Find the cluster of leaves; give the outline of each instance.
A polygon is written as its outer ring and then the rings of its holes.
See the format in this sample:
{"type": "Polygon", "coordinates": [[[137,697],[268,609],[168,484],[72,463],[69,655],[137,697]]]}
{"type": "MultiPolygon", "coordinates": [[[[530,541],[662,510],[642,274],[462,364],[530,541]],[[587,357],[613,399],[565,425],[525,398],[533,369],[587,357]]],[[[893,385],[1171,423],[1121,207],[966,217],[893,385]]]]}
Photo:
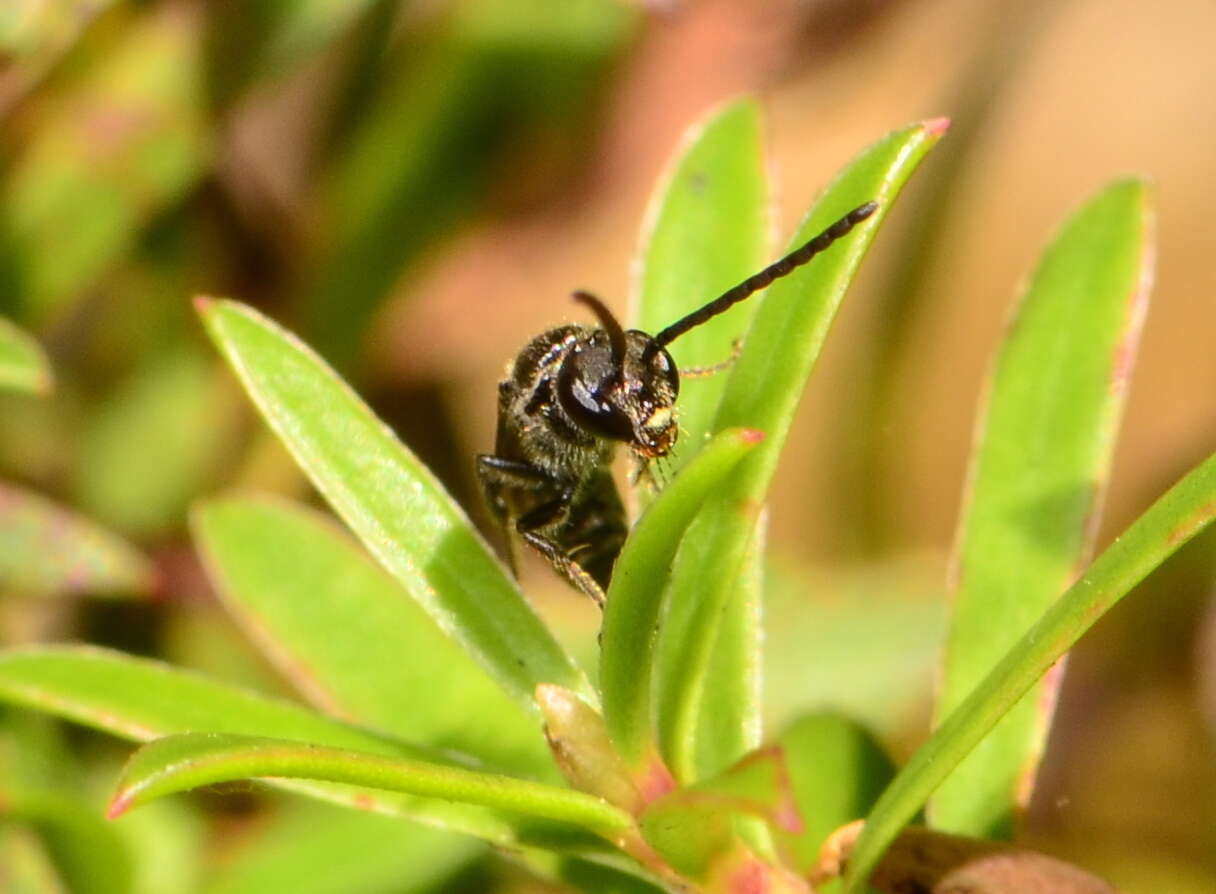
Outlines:
{"type": "MultiPolygon", "coordinates": [[[[231,613],[317,711],[113,652],[70,646],[19,649],[0,655],[0,697],[147,743],[131,758],[111,802],[110,815],[197,786],[250,778],[312,797],[421,822],[497,845],[537,872],[587,890],[803,891],[839,877],[846,892],[969,883],[977,890],[1014,890],[1037,883],[1068,891],[1106,890],[1101,883],[1065,864],[1002,845],[1031,785],[1059,678],[1051,668],[1103,613],[1216,515],[1216,459],[1202,464],[1171,489],[1102,554],[1087,564],[1115,432],[1152,276],[1148,192],[1139,181],[1116,182],[1086,204],[1062,227],[1031,278],[992,370],[958,543],[956,597],[936,732],[897,774],[865,728],[834,715],[805,715],[764,745],[760,709],[763,502],[802,390],[851,279],[896,195],[946,129],[936,120],[891,133],[860,154],[825,190],[792,240],[798,244],[862,201],[878,200],[880,211],[828,254],[774,286],[751,309],[718,319],[676,347],[681,366],[703,365],[726,354],[747,313],[745,348],[728,375],[689,383],[681,399],[684,435],[673,480],[645,508],[617,564],[604,613],[598,672],[592,681],[547,629],[438,482],[319,357],[271,321],[240,303],[199,300],[207,330],[271,428],[374,561],[310,510],[283,502],[233,496],[197,507],[192,526],[210,574],[231,613]],[[931,829],[903,831],[924,807],[931,829]]],[[[747,99],[725,107],[694,132],[660,192],[644,240],[637,319],[651,330],[755,269],[765,254],[765,193],[757,107],[747,99]]]]}
{"type": "MultiPolygon", "coordinates": [[[[297,494],[307,486],[257,427],[198,326],[187,296],[240,282],[243,298],[274,306],[350,375],[357,375],[369,323],[435,241],[472,217],[561,190],[601,114],[607,79],[636,32],[641,12],[615,0],[477,0],[421,5],[389,0],[235,3],[187,0],[8,0],[0,5],[0,498],[0,638],[5,644],[82,636],[215,668],[227,678],[274,689],[276,682],[211,610],[193,602],[194,561],[181,562],[188,506],[202,494],[251,480],[297,494]],[[528,157],[533,177],[519,178],[518,158],[528,157]]],[[[260,798],[265,825],[251,824],[232,869],[215,869],[205,821],[227,811],[168,801],[115,824],[88,824],[100,814],[98,784],[117,754],[101,737],[58,742],[63,729],[5,708],[0,714],[0,813],[0,867],[0,889],[16,889],[25,877],[39,890],[178,891],[240,889],[241,866],[283,860],[288,831],[298,840],[298,876],[319,887],[327,876],[306,861],[339,863],[344,839],[395,840],[346,873],[409,879],[421,889],[479,859],[484,849],[438,843],[435,834],[327,808],[332,839],[305,841],[310,825],[286,798],[260,798]],[[422,872],[418,854],[435,856],[422,872]]],[[[298,884],[250,883],[252,890],[299,890],[298,884]]]]}

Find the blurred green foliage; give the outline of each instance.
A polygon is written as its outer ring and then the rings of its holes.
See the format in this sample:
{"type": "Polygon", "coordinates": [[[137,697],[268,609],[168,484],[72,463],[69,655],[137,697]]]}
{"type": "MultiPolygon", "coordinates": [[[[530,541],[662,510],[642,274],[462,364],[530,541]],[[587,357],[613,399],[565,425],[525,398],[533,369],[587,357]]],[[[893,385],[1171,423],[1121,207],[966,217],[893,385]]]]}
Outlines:
{"type": "MultiPolygon", "coordinates": [[[[33,608],[27,596],[162,594],[173,603],[198,593],[198,568],[179,553],[188,505],[200,495],[253,478],[300,486],[281,452],[268,453],[234,387],[205,345],[188,300],[194,293],[230,291],[300,323],[332,360],[357,375],[370,322],[438,240],[505,203],[529,201],[563,181],[595,132],[615,67],[636,32],[638,12],[614,0],[471,0],[426,5],[395,0],[13,0],[0,6],[0,568],[0,642],[81,632],[203,659],[234,652],[235,633],[216,624],[161,623],[149,608],[74,611],[64,602],[33,608]],[[259,155],[248,150],[249,132],[270,133],[259,155]],[[296,101],[300,128],[276,126],[296,101]],[[524,171],[515,164],[521,156],[541,160],[524,171]]],[[[120,835],[88,864],[56,850],[58,815],[100,816],[92,770],[74,767],[54,728],[9,711],[0,716],[0,756],[43,752],[52,782],[0,759],[0,783],[9,816],[27,824],[0,823],[0,888],[167,892],[198,890],[204,879],[198,810],[183,803],[77,835],[120,835]]],[[[457,838],[427,839],[400,824],[342,819],[347,835],[324,849],[285,830],[252,837],[239,862],[209,881],[210,890],[260,890],[287,871],[319,890],[444,889],[481,850],[457,838]],[[366,843],[380,836],[391,859],[367,861],[356,876],[342,867],[352,835],[366,843]],[[330,883],[312,867],[331,863],[330,883]],[[417,873],[424,853],[434,875],[417,873]]],[[[472,890],[492,883],[482,871],[459,883],[472,890]]],[[[256,669],[228,666],[226,675],[240,679],[256,669]]],[[[339,830],[313,818],[295,826],[339,830]]]]}

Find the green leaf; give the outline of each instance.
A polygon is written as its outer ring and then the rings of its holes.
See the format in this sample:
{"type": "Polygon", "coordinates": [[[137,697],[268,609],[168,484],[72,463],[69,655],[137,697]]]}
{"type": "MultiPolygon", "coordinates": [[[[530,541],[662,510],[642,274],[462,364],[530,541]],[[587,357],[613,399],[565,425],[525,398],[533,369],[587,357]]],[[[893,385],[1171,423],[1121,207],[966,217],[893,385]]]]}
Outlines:
{"type": "MultiPolygon", "coordinates": [[[[97,648],[61,646],[0,651],[0,699],[53,714],[139,742],[186,732],[207,731],[219,734],[272,737],[390,757],[441,762],[458,757],[414,746],[313,713],[305,708],[218,683],[201,676],[155,662],[97,648]]],[[[286,780],[277,784],[286,789],[361,809],[403,816],[512,847],[527,843],[580,850],[587,847],[590,839],[570,834],[569,826],[540,824],[465,805],[332,784],[286,780]]]]}
{"type": "MultiPolygon", "coordinates": [[[[1091,553],[1119,420],[1147,302],[1152,273],[1151,216],[1147,186],[1136,180],[1110,186],[1071,216],[1038,265],[1003,344],[991,376],[956,556],[954,615],[949,639],[938,716],[949,716],[987,672],[1070,583],[1091,553]]],[[[1061,674],[1037,684],[939,789],[928,809],[934,827],[984,838],[1011,837],[1017,813],[1024,806],[1042,752],[1061,674]]]]}
{"type": "Polygon", "coordinates": [[[847,870],[846,891],[859,892],[884,850],[952,770],[964,759],[1008,711],[1097,620],[1160,564],[1216,518],[1216,454],[1187,474],[1132,524],[1044,614],[914,755],[874,807],[847,870]]]}
{"type": "Polygon", "coordinates": [[[89,594],[108,595],[130,595],[149,592],[154,583],[154,570],[144,556],[116,535],[35,493],[0,482],[0,596],[55,596],[89,594]]]}
{"type": "Polygon", "coordinates": [[[208,785],[256,777],[301,778],[362,786],[477,805],[578,826],[615,840],[634,827],[632,816],[598,798],[567,789],[425,761],[405,759],[275,739],[205,733],[189,733],[158,739],[139,749],[127,763],[107,813],[112,818],[159,797],[208,785]]]}
{"type": "Polygon", "coordinates": [[[459,641],[510,695],[534,712],[533,693],[539,683],[554,683],[591,696],[589,683],[549,633],[462,512],[431,474],[333,371],[302,343],[256,312],[233,302],[200,301],[200,310],[211,335],[261,412],[309,477],[370,551],[449,636],[459,641]]]}
{"type": "Polygon", "coordinates": [[[320,715],[306,708],[217,682],[163,663],[95,647],[67,645],[8,649],[0,653],[0,697],[15,704],[52,713],[129,739],[142,741],[186,731],[210,731],[240,735],[262,735],[366,751],[389,756],[434,757],[436,753],[320,715]]]}
{"type": "Polygon", "coordinates": [[[52,386],[52,374],[46,357],[38,343],[29,335],[4,318],[0,316],[0,388],[43,394],[49,392],[52,386]]]}
{"type": "MultiPolygon", "coordinates": [[[[746,96],[723,105],[687,131],[682,145],[652,199],[643,230],[641,254],[634,294],[636,326],[644,331],[656,332],[704,304],[761,268],[768,254],[767,186],[761,135],[761,110],[755,99],[746,96]]],[[[715,711],[702,714],[698,760],[706,773],[716,773],[759,744],[761,543],[753,542],[754,563],[727,605],[708,673],[718,697],[715,711]]],[[[678,411],[680,438],[671,456],[663,464],[663,472],[676,473],[706,442],[727,379],[723,371],[710,375],[682,375],[678,411]]],[[[680,369],[708,369],[730,360],[757,304],[750,301],[692,330],[670,347],[680,369]]]]}
{"type": "Polygon", "coordinates": [[[693,760],[699,778],[715,775],[761,744],[764,730],[763,699],[764,667],[764,591],[767,512],[762,512],[756,520],[753,536],[749,539],[736,587],[724,607],[705,674],[704,690],[712,695],[713,709],[700,712],[694,738],[695,748],[693,760]]]}
{"type": "Polygon", "coordinates": [[[132,868],[130,856],[116,830],[101,819],[86,802],[54,791],[6,785],[0,795],[3,800],[2,820],[27,823],[37,832],[69,890],[83,894],[126,894],[131,890],[132,868]]]}
{"type": "Polygon", "coordinates": [[[313,704],[330,714],[348,718],[422,744],[453,748],[488,759],[490,764],[517,773],[556,776],[536,717],[520,708],[390,577],[329,521],[312,511],[276,500],[227,499],[202,504],[193,515],[193,528],[212,581],[229,611],[258,646],[313,704]]]}
{"type": "Polygon", "coordinates": [[[378,894],[389,891],[399,894],[447,891],[453,876],[483,852],[485,847],[470,839],[402,822],[398,819],[300,802],[276,813],[268,822],[246,836],[210,878],[204,890],[212,894],[260,894],[291,891],[295,894],[378,894]]]}
{"type": "Polygon", "coordinates": [[[660,738],[664,754],[680,780],[698,778],[696,738],[702,712],[718,710],[716,703],[706,697],[706,681],[723,611],[738,585],[758,514],[805,383],[846,290],[878,226],[908,178],[945,130],[945,122],[933,121],[891,133],[863,152],[835,179],[805,219],[791,244],[801,245],[850,210],[871,199],[880,203],[877,212],[826,254],[771,286],[755,311],[742,354],[731,370],[713,428],[746,425],[772,436],[742,466],[739,474],[708,503],[688,534],[673,571],[669,623],[664,627],[659,706],[660,738]]]}
{"type": "MultiPolygon", "coordinates": [[[[644,226],[632,318],[639,329],[653,334],[704,304],[762,267],[767,254],[767,196],[761,130],[761,111],[755,99],[747,97],[724,104],[686,132],[683,144],[652,198],[644,226]]],[[[681,376],[678,412],[681,436],[663,469],[674,474],[706,443],[727,376],[721,373],[704,377],[681,376]]],[[[681,369],[708,367],[731,359],[734,341],[743,334],[754,309],[754,301],[746,303],[690,331],[671,346],[671,353],[681,369]]]]}
{"type": "Polygon", "coordinates": [[[779,736],[778,743],[784,752],[788,771],[803,824],[801,833],[777,832],[781,842],[795,857],[794,868],[804,875],[816,865],[822,844],[835,829],[865,815],[894,775],[894,764],[869,731],[844,716],[830,713],[803,715],[779,736]]]}
{"type": "Polygon", "coordinates": [[[612,739],[628,764],[639,770],[645,770],[654,755],[651,685],[656,627],[662,614],[661,588],[686,527],[709,496],[750,449],[760,443],[763,436],[754,430],[730,429],[718,435],[658,497],[639,520],[616,563],[604,611],[600,672],[605,717],[612,739]]]}

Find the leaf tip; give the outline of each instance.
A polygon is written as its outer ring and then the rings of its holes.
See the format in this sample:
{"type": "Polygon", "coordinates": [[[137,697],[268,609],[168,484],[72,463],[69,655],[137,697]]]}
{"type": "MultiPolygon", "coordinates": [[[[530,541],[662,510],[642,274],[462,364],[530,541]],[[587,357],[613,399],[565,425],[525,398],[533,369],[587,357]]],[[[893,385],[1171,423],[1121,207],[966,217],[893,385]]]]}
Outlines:
{"type": "Polygon", "coordinates": [[[133,804],[135,792],[130,789],[121,789],[114,794],[106,808],[105,817],[108,820],[116,820],[131,808],[133,804]]]}
{"type": "Polygon", "coordinates": [[[948,131],[951,126],[952,122],[951,118],[944,116],[926,120],[922,122],[922,126],[928,135],[934,137],[941,137],[948,131]]]}
{"type": "Polygon", "coordinates": [[[746,445],[753,446],[758,444],[764,441],[766,436],[765,432],[758,429],[745,428],[740,430],[739,437],[740,441],[746,445]]]}
{"type": "Polygon", "coordinates": [[[193,298],[193,303],[196,310],[201,316],[206,316],[214,304],[216,303],[217,299],[211,296],[199,294],[193,298]]]}

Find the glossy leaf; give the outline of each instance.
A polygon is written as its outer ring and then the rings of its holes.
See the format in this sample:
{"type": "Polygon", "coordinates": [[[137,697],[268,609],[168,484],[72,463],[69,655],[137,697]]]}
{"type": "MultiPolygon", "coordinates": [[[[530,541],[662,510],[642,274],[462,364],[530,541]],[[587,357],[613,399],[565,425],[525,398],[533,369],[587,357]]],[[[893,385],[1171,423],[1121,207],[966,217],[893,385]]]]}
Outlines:
{"type": "Polygon", "coordinates": [[[158,739],[139,749],[128,762],[110,805],[111,818],[158,797],[216,783],[256,777],[299,778],[349,784],[477,805],[577,826],[615,840],[633,828],[633,817],[596,797],[553,786],[429,762],[281,740],[206,733],[190,733],[158,739]]]}
{"type": "Polygon", "coordinates": [[[115,534],[35,493],[8,484],[0,484],[0,596],[132,595],[149,592],[154,582],[153,567],[142,554],[115,534]]]}
{"type": "Polygon", "coordinates": [[[772,437],[743,464],[738,475],[707,504],[686,538],[673,573],[669,622],[663,633],[664,642],[659,709],[661,747],[678,778],[688,780],[698,777],[696,736],[701,713],[718,709],[706,689],[711,654],[723,611],[740,577],[755,522],[805,383],[846,290],[881,221],[908,178],[945,130],[945,122],[933,121],[892,133],[865,150],[832,182],[801,225],[791,245],[801,245],[851,209],[871,200],[880,203],[877,212],[822,256],[770,287],[757,308],[741,355],[731,370],[714,424],[715,430],[743,424],[764,431],[772,437]]]}
{"type": "Polygon", "coordinates": [[[338,529],[315,512],[278,500],[228,499],[202,504],[193,515],[193,529],[210,575],[228,610],[259,647],[311,702],[324,711],[428,745],[453,748],[488,759],[491,765],[519,773],[555,776],[538,720],[510,699],[458,645],[446,636],[401,587],[338,529]]]}
{"type": "MultiPolygon", "coordinates": [[[[1021,301],[991,375],[955,559],[954,611],[938,708],[939,718],[948,716],[1018,638],[1065,589],[1091,553],[1121,411],[1147,305],[1152,273],[1151,216],[1147,187],[1135,180],[1109,186],[1072,216],[1045,253],[1021,301]]],[[[928,807],[934,827],[978,837],[1011,837],[1017,813],[1024,806],[1043,747],[1061,674],[1037,684],[947,780],[928,807]]]]}
{"type": "Polygon", "coordinates": [[[638,521],[615,566],[604,612],[600,672],[605,718],[612,738],[627,763],[639,771],[652,758],[654,749],[651,686],[656,628],[663,609],[660,593],[684,531],[704,503],[746,453],[762,441],[763,435],[753,430],[733,429],[722,432],[657,498],[638,521]]]}
{"type": "Polygon", "coordinates": [[[265,418],[321,492],[372,553],[449,636],[461,643],[507,692],[532,711],[535,685],[549,682],[589,694],[589,685],[533,611],[463,513],[432,475],[323,361],[295,338],[253,310],[232,302],[199,302],[209,332],[265,418]]]}
{"type": "MultiPolygon", "coordinates": [[[[97,648],[62,646],[0,651],[0,700],[51,713],[125,738],[144,741],[186,732],[205,731],[221,734],[280,738],[384,756],[444,762],[459,757],[414,746],[313,713],[305,708],[211,681],[204,677],[155,662],[97,648]]],[[[531,822],[475,807],[399,794],[302,780],[284,780],[278,786],[359,809],[399,815],[508,846],[542,842],[550,847],[582,850],[596,845],[583,834],[573,834],[569,826],[531,822]]]]}
{"type": "Polygon", "coordinates": [[[0,316],[0,388],[37,393],[47,393],[52,387],[52,377],[48,361],[40,346],[32,337],[0,316]]]}
{"type": "Polygon", "coordinates": [[[1196,467],[1159,499],[1124,532],[1044,614],[940,726],[901,771],[871,812],[847,871],[846,890],[858,893],[885,849],[953,769],[965,758],[1008,711],[1097,620],[1160,564],[1216,518],[1216,455],[1196,467]]]}

